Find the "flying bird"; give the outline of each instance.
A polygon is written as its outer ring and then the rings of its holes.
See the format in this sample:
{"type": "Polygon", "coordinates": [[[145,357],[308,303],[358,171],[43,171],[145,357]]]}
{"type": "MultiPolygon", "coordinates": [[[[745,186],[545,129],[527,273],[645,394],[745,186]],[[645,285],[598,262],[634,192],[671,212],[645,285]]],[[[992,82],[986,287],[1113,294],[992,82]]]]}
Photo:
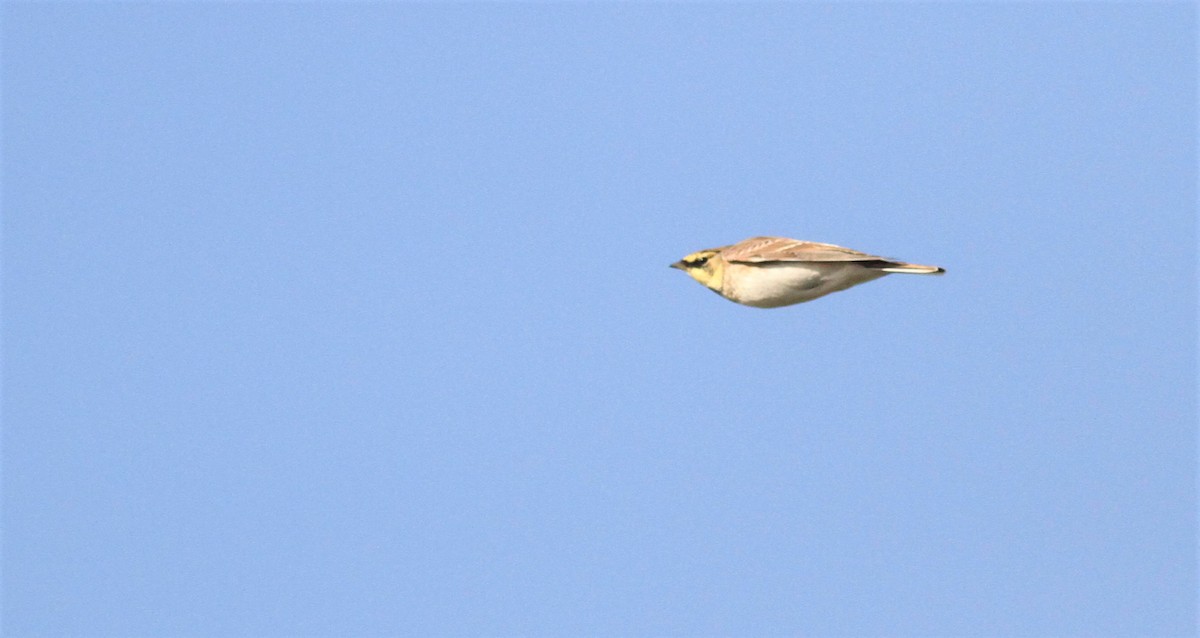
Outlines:
{"type": "Polygon", "coordinates": [[[684,271],[695,280],[733,302],[758,308],[774,308],[805,302],[895,273],[937,275],[945,273],[942,267],[913,264],[872,255],[835,245],[777,237],[753,237],[732,245],[695,252],[670,266],[684,271]]]}

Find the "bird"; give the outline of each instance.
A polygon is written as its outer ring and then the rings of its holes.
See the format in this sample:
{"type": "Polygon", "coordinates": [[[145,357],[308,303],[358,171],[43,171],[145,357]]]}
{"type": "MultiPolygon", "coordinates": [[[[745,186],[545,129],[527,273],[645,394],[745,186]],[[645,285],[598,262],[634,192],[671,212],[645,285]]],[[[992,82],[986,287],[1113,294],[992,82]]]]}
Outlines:
{"type": "Polygon", "coordinates": [[[940,275],[946,271],[942,267],[914,264],[868,254],[837,245],[797,240],[781,237],[757,236],[726,246],[694,252],[669,266],[685,272],[698,282],[730,301],[757,308],[775,308],[807,302],[894,273],[940,275]]]}

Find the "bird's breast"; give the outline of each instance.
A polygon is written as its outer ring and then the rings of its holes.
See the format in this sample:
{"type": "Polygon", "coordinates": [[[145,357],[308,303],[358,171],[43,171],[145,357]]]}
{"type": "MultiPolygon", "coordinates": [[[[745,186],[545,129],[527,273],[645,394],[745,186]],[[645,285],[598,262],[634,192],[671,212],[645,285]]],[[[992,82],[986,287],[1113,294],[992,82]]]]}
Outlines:
{"type": "Polygon", "coordinates": [[[760,264],[744,264],[734,263],[727,266],[722,294],[731,300],[749,306],[768,308],[790,305],[807,301],[882,277],[887,273],[865,268],[852,262],[772,262],[760,264]]]}

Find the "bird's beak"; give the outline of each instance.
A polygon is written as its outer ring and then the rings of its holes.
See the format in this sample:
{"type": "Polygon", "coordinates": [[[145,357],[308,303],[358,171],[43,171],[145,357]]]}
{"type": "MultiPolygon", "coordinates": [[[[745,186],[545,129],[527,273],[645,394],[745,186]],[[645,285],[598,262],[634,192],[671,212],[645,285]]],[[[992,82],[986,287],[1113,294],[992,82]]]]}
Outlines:
{"type": "Polygon", "coordinates": [[[683,261],[679,261],[669,265],[671,266],[668,267],[682,270],[686,270],[686,267],[683,261]]]}

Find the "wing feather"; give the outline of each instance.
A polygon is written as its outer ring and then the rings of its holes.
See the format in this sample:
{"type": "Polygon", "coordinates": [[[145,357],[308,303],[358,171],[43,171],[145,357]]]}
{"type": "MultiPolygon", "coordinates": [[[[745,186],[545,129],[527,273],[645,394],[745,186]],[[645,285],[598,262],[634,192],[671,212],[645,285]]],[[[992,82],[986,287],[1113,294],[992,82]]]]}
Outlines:
{"type": "Polygon", "coordinates": [[[892,260],[864,253],[836,245],[777,237],[753,237],[723,249],[721,255],[727,262],[744,263],[785,262],[837,262],[860,261],[880,261],[891,262],[892,260]]]}

